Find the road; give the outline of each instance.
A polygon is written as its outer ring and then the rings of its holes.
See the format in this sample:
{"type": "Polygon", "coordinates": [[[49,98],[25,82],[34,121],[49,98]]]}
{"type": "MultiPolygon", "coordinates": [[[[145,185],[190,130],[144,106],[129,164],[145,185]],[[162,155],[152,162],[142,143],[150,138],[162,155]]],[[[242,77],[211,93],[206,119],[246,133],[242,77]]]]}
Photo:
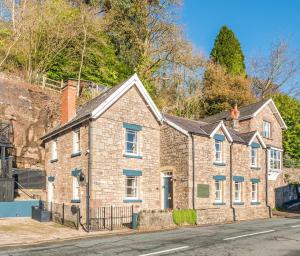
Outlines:
{"type": "Polygon", "coordinates": [[[173,230],[147,233],[142,233],[105,237],[96,237],[70,241],[20,248],[0,249],[0,255],[23,256],[35,256],[39,255],[48,256],[48,255],[55,256],[70,255],[74,256],[81,255],[87,256],[94,255],[125,255],[136,256],[169,255],[184,255],[243,256],[280,256],[300,256],[300,219],[274,218],[275,219],[260,220],[239,222],[231,224],[218,225],[205,227],[192,227],[173,230]]]}

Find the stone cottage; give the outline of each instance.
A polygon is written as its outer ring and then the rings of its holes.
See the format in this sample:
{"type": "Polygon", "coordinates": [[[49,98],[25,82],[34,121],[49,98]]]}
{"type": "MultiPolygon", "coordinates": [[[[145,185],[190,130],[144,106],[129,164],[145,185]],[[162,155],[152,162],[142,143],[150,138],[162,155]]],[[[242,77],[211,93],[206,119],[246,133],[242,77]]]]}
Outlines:
{"type": "Polygon", "coordinates": [[[162,115],[145,89],[136,74],[126,81],[108,90],[76,110],[76,81],[69,80],[62,92],[62,100],[61,125],[43,136],[45,151],[45,167],[47,174],[47,201],[53,202],[79,205],[84,215],[85,209],[102,206],[113,206],[134,205],[136,210],[147,209],[192,208],[199,210],[198,219],[199,223],[263,217],[268,217],[270,213],[268,182],[281,170],[281,154],[282,150],[281,131],[286,127],[273,101],[269,100],[253,104],[239,109],[233,108],[231,112],[226,112],[198,121],[189,120],[169,115],[162,115]]]}

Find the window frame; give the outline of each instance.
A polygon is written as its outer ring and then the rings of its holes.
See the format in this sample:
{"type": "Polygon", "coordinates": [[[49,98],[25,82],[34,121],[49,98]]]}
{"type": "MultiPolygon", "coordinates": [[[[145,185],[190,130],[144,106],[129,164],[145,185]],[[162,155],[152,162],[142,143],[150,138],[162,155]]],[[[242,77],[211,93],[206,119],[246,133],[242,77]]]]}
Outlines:
{"type": "Polygon", "coordinates": [[[51,161],[59,160],[58,159],[58,140],[59,139],[55,138],[51,141],[51,161]]]}
{"type": "Polygon", "coordinates": [[[81,147],[80,132],[80,128],[79,128],[72,130],[72,154],[77,154],[81,152],[81,147]],[[75,147],[76,143],[79,146],[77,146],[78,148],[75,147]],[[77,138],[77,142],[76,140],[77,138]]]}
{"type": "Polygon", "coordinates": [[[139,176],[127,175],[125,175],[125,192],[124,190],[125,194],[124,199],[127,200],[138,200],[139,198],[139,176]],[[135,189],[135,194],[132,196],[131,196],[126,192],[128,192],[127,190],[128,188],[132,188],[133,187],[134,191],[135,189]],[[127,180],[128,181],[130,179],[135,181],[134,182],[133,184],[135,185],[134,187],[132,186],[128,186],[127,180]]]}
{"type": "Polygon", "coordinates": [[[80,185],[79,180],[77,176],[72,176],[72,200],[77,201],[81,200],[80,199],[80,185]]]}
{"type": "Polygon", "coordinates": [[[234,181],[234,202],[238,203],[242,202],[242,182],[234,181]],[[236,188],[236,183],[238,186],[238,190],[236,188]],[[236,196],[236,195],[238,195],[238,199],[236,196]],[[238,194],[237,193],[238,191],[238,194]]]}
{"type": "Polygon", "coordinates": [[[251,202],[253,203],[258,202],[258,183],[256,182],[251,182],[251,202]],[[255,190],[252,189],[255,188],[255,190]],[[253,196],[254,195],[256,196],[253,196]]]}
{"type": "Polygon", "coordinates": [[[215,139],[214,144],[214,162],[217,163],[223,163],[223,141],[222,141],[215,139]],[[218,147],[220,147],[219,151],[216,150],[216,146],[217,144],[221,145],[218,147]],[[217,159],[217,155],[219,152],[219,155],[220,159],[217,159]]]}
{"type": "Polygon", "coordinates": [[[263,137],[266,138],[271,138],[271,122],[267,121],[264,120],[263,123],[263,137]],[[268,128],[267,130],[264,128],[266,128],[266,124],[268,128]],[[266,131],[267,131],[268,134],[265,134],[266,131]]]}
{"type": "Polygon", "coordinates": [[[251,147],[250,154],[250,166],[253,167],[258,167],[258,154],[259,150],[258,152],[259,149],[254,147],[251,147]],[[254,150],[255,154],[255,155],[252,154],[254,150]],[[254,163],[253,161],[254,158],[254,163]]]}
{"type": "Polygon", "coordinates": [[[124,154],[127,155],[132,155],[136,156],[139,155],[139,131],[133,129],[127,128],[125,128],[124,150],[124,154]],[[135,152],[130,152],[126,150],[128,150],[127,145],[128,143],[132,143],[134,145],[135,143],[135,148],[136,148],[135,152]],[[127,134],[130,133],[135,134],[135,141],[133,142],[129,141],[128,138],[127,134]]]}
{"type": "Polygon", "coordinates": [[[269,169],[274,170],[281,170],[282,168],[282,152],[279,150],[277,150],[272,148],[270,149],[269,150],[269,169]]]}
{"type": "Polygon", "coordinates": [[[221,180],[215,180],[215,203],[222,203],[223,201],[223,181],[221,180]],[[217,194],[219,194],[219,199],[217,198],[217,194]],[[220,184],[218,185],[219,187],[217,190],[217,184],[220,184]]]}

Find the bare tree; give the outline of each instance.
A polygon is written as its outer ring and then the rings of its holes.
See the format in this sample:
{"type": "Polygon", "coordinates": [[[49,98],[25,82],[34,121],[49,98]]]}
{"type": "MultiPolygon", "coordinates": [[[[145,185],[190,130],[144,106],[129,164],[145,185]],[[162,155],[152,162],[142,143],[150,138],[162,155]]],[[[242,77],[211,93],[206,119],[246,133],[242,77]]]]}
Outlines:
{"type": "Polygon", "coordinates": [[[286,40],[280,40],[272,45],[270,52],[267,56],[260,56],[252,59],[250,66],[250,75],[252,82],[253,90],[257,98],[262,99],[269,96],[273,94],[283,87],[290,85],[295,91],[297,83],[296,79],[300,72],[300,56],[298,52],[291,50],[286,40]]]}

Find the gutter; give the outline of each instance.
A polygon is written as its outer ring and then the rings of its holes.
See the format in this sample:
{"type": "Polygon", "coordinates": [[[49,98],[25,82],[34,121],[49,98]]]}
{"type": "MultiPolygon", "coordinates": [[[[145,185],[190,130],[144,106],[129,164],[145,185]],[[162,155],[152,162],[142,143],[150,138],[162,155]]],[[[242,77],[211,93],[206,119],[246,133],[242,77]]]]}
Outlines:
{"type": "Polygon", "coordinates": [[[191,133],[192,145],[192,201],[193,211],[195,208],[195,149],[194,138],[193,133],[191,133]]]}
{"type": "Polygon", "coordinates": [[[234,207],[233,206],[233,156],[232,151],[233,143],[230,143],[230,208],[232,209],[233,213],[233,221],[236,221],[236,211],[234,207]]]}
{"type": "Polygon", "coordinates": [[[268,176],[269,165],[268,162],[269,164],[268,157],[268,149],[264,150],[266,151],[266,162],[265,167],[266,165],[265,178],[265,185],[266,201],[266,207],[268,207],[269,211],[269,218],[272,218],[272,211],[271,207],[268,203],[268,176]]]}

